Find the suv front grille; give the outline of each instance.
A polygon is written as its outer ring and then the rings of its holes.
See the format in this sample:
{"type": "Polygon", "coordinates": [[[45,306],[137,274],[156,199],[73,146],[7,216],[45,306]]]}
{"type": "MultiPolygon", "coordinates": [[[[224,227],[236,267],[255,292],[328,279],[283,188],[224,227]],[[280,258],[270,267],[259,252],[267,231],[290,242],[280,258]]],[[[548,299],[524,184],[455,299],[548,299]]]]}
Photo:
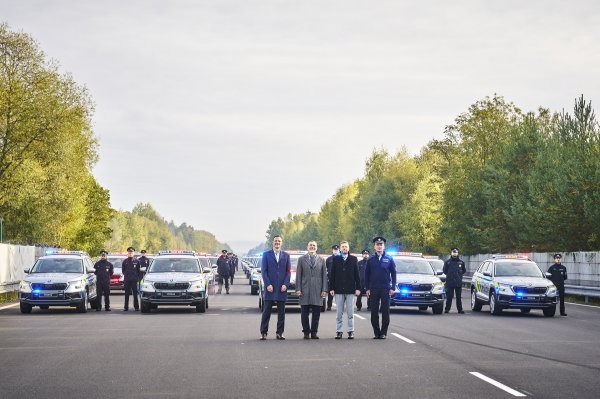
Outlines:
{"type": "Polygon", "coordinates": [[[411,291],[423,291],[427,292],[432,290],[432,284],[400,284],[399,287],[401,289],[407,289],[411,291]]]}
{"type": "Polygon", "coordinates": [[[548,288],[544,287],[532,287],[514,286],[513,289],[514,292],[521,292],[525,294],[545,294],[548,288]]]}
{"type": "Polygon", "coordinates": [[[31,286],[33,290],[54,290],[61,291],[66,289],[67,287],[67,283],[50,283],[46,284],[42,283],[32,283],[31,286]]]}
{"type": "Polygon", "coordinates": [[[168,283],[158,282],[153,284],[156,289],[169,290],[184,290],[189,288],[190,284],[188,283],[183,282],[173,283],[168,283]]]}

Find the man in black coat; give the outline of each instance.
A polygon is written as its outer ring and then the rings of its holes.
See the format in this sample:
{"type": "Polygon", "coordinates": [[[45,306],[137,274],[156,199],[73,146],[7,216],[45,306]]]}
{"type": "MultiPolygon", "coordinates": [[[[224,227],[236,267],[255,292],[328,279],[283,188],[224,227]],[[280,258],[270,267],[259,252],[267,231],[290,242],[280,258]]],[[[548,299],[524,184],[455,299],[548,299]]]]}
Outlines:
{"type": "Polygon", "coordinates": [[[451,249],[451,257],[444,263],[443,272],[446,276],[445,289],[446,287],[446,300],[445,313],[449,313],[452,303],[453,297],[456,296],[456,302],[458,313],[463,314],[461,293],[462,295],[462,278],[466,271],[465,263],[459,258],[459,253],[458,248],[455,247],[451,249]]]}
{"type": "Polygon", "coordinates": [[[559,294],[560,306],[560,312],[561,316],[567,316],[565,309],[564,299],[565,291],[564,281],[567,280],[567,270],[565,266],[561,264],[562,254],[554,254],[554,264],[547,270],[551,275],[550,279],[557,288],[559,294]]]}
{"type": "MultiPolygon", "coordinates": [[[[326,259],[326,264],[328,280],[328,287],[331,287],[330,276],[333,261],[334,257],[338,255],[339,253],[339,247],[336,243],[331,247],[332,249],[332,255],[326,259]]],[[[327,306],[326,310],[331,310],[333,299],[333,295],[328,294],[327,302],[327,306]]]]}
{"type": "Polygon", "coordinates": [[[227,257],[227,250],[222,250],[222,254],[217,261],[217,270],[219,281],[219,288],[217,293],[220,294],[222,293],[222,287],[224,283],[225,285],[226,293],[229,294],[229,286],[230,266],[229,261],[227,257]]]}
{"type": "Polygon", "coordinates": [[[138,259],[138,260],[140,264],[140,271],[139,276],[140,282],[147,271],[150,263],[150,259],[146,257],[146,251],[147,250],[143,249],[140,251],[141,255],[138,259]]]}
{"type": "MultiPolygon", "coordinates": [[[[362,252],[362,260],[358,261],[358,266],[360,281],[360,286],[361,292],[356,301],[357,311],[360,311],[362,308],[362,296],[366,294],[365,271],[368,260],[370,253],[366,248],[362,252]]],[[[370,305],[368,296],[366,300],[367,304],[367,310],[370,310],[370,305]]]]}
{"type": "Polygon", "coordinates": [[[102,297],[104,294],[105,311],[111,311],[110,306],[110,301],[109,297],[110,293],[110,278],[113,274],[114,266],[107,259],[107,252],[103,250],[100,253],[101,259],[94,264],[95,274],[97,277],[96,289],[97,293],[97,304],[96,311],[101,311],[102,297]]]}
{"type": "Polygon", "coordinates": [[[138,287],[140,268],[140,263],[134,256],[135,249],[132,247],[128,247],[127,250],[128,256],[122,263],[122,271],[124,278],[125,299],[123,311],[128,311],[129,301],[129,296],[133,294],[134,306],[135,311],[139,311],[138,287]]]}
{"type": "Polygon", "coordinates": [[[337,309],[336,326],[336,334],[335,339],[341,339],[343,334],[343,313],[346,312],[347,318],[347,329],[348,339],[354,339],[354,321],[353,317],[354,301],[354,297],[359,295],[361,286],[358,268],[358,262],[357,258],[349,253],[349,244],[346,240],[340,243],[340,254],[333,258],[330,276],[330,294],[335,297],[337,309]]]}

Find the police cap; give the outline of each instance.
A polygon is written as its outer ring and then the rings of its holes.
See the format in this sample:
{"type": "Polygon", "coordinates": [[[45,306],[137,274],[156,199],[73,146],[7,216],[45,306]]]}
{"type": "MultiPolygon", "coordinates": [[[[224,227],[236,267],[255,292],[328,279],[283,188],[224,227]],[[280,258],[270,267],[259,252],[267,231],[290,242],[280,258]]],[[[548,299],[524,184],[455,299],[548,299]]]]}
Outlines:
{"type": "Polygon", "coordinates": [[[127,248],[127,252],[135,252],[135,248],[131,246],[127,248]]]}
{"type": "Polygon", "coordinates": [[[459,252],[458,248],[457,247],[453,247],[452,249],[451,247],[451,252],[459,252]]]}
{"type": "Polygon", "coordinates": [[[227,254],[228,251],[225,249],[224,248],[221,252],[224,254],[227,254]]]}
{"type": "Polygon", "coordinates": [[[330,248],[337,250],[338,248],[339,250],[339,245],[335,244],[330,248]]]}
{"type": "Polygon", "coordinates": [[[366,249],[365,248],[362,252],[362,256],[363,255],[365,254],[370,255],[370,252],[366,249]]]}
{"type": "Polygon", "coordinates": [[[109,253],[105,250],[101,250],[100,252],[100,256],[103,256],[108,254],[109,253]]]}
{"type": "Polygon", "coordinates": [[[146,252],[145,248],[144,250],[143,248],[140,252],[140,253],[145,254],[146,252]]]}
{"type": "Polygon", "coordinates": [[[377,236],[373,238],[372,242],[375,243],[386,243],[386,239],[382,236],[377,236]]]}
{"type": "Polygon", "coordinates": [[[553,258],[556,259],[561,259],[562,257],[562,255],[558,253],[556,254],[554,254],[553,258]]]}

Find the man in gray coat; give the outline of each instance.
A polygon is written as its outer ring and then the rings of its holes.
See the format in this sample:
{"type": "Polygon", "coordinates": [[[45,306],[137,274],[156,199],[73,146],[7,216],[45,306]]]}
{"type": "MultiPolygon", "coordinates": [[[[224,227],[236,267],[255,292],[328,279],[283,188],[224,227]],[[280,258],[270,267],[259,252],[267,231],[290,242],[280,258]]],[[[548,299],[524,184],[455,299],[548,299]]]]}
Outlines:
{"type": "Polygon", "coordinates": [[[327,270],[325,261],[317,254],[317,243],[314,241],[310,241],[307,246],[308,254],[299,258],[296,273],[296,292],[299,298],[301,309],[301,319],[304,336],[304,339],[309,339],[309,332],[311,339],[319,339],[317,334],[320,316],[322,301],[327,295],[327,270]],[[312,319],[309,325],[309,312],[312,312],[312,319]]]}

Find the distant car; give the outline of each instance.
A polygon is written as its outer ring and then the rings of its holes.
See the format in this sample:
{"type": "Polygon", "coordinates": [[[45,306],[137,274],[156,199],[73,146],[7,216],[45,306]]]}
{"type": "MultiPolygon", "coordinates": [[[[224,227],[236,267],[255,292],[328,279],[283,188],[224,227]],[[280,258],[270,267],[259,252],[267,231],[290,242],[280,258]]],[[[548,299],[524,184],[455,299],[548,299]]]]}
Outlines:
{"type": "Polygon", "coordinates": [[[122,271],[122,262],[129,256],[125,253],[111,253],[107,255],[107,261],[113,265],[113,274],[110,279],[110,290],[124,290],[124,277],[122,271]]]}
{"type": "Polygon", "coordinates": [[[400,252],[400,253],[392,255],[396,268],[396,274],[397,286],[393,288],[396,291],[390,300],[390,306],[414,306],[423,311],[431,306],[433,314],[442,314],[445,295],[444,284],[439,277],[442,273],[435,270],[428,260],[423,258],[421,253],[400,252]]]}
{"type": "Polygon", "coordinates": [[[47,309],[51,306],[76,307],[77,311],[81,313],[87,312],[88,306],[95,309],[97,305],[96,296],[96,278],[91,258],[85,252],[75,251],[48,251],[45,256],[40,257],[35,263],[31,269],[25,269],[26,276],[20,283],[18,291],[21,313],[31,313],[33,307],[38,306],[42,309],[47,309]]]}
{"type": "Polygon", "coordinates": [[[204,313],[208,307],[209,291],[208,280],[205,276],[199,259],[193,251],[161,251],[153,261],[140,285],[141,313],[147,313],[161,305],[173,305],[194,306],[199,313],[204,313]]]}
{"type": "Polygon", "coordinates": [[[548,273],[543,273],[537,264],[525,256],[513,255],[497,255],[482,262],[472,277],[471,286],[471,309],[476,312],[481,311],[483,305],[489,305],[491,315],[500,315],[504,309],[519,309],[524,313],[529,313],[531,309],[541,309],[545,317],[554,317],[556,310],[556,302],[557,290],[553,283],[547,279],[548,273]]]}
{"type": "Polygon", "coordinates": [[[250,287],[251,295],[258,295],[260,291],[260,281],[262,280],[261,269],[260,267],[254,267],[256,268],[252,268],[249,277],[249,283],[250,287]]]}

